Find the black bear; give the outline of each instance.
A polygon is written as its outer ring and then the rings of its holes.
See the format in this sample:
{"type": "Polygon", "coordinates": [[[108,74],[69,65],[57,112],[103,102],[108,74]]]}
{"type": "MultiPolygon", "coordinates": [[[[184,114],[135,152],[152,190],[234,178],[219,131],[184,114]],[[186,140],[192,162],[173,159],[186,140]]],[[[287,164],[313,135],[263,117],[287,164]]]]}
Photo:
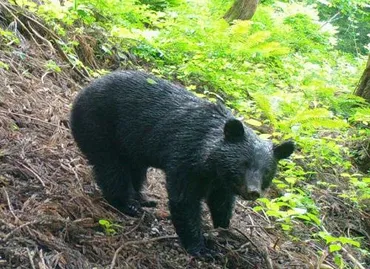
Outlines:
{"type": "Polygon", "coordinates": [[[249,128],[233,116],[231,112],[222,105],[213,103],[197,97],[192,93],[181,87],[159,78],[139,71],[123,71],[112,73],[96,80],[79,93],[73,105],[71,116],[71,127],[73,136],[82,152],[93,167],[95,178],[107,201],[121,211],[132,216],[139,215],[142,211],[141,206],[154,206],[152,202],[143,198],[140,191],[145,180],[148,167],[160,168],[165,172],[171,218],[182,244],[189,253],[196,256],[208,253],[201,230],[201,201],[205,199],[211,213],[214,227],[228,228],[236,194],[245,199],[253,200],[259,197],[264,189],[269,186],[276,172],[277,163],[280,159],[289,157],[294,149],[294,143],[289,141],[276,146],[270,141],[261,139],[249,128]]]}

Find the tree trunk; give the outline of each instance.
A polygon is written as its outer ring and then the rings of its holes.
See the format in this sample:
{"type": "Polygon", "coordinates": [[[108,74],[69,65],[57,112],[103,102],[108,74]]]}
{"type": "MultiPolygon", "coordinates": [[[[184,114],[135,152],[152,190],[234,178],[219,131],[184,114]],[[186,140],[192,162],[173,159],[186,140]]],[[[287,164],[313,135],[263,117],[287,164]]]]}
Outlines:
{"type": "Polygon", "coordinates": [[[357,88],[356,87],[355,94],[363,98],[369,102],[370,104],[370,54],[369,56],[366,67],[363,73],[357,88]]]}
{"type": "MultiPolygon", "coordinates": [[[[366,173],[370,171],[370,138],[365,139],[357,145],[356,150],[358,152],[359,156],[355,160],[358,167],[362,172],[366,173]]],[[[355,94],[363,98],[368,102],[370,103],[370,55],[369,55],[365,70],[364,71],[362,75],[358,85],[355,91],[355,94]]]]}
{"type": "Polygon", "coordinates": [[[259,0],[235,0],[234,4],[233,5],[227,12],[224,16],[224,19],[230,23],[234,20],[238,19],[239,20],[250,20],[253,16],[257,8],[258,2],[259,4],[259,0]]]}

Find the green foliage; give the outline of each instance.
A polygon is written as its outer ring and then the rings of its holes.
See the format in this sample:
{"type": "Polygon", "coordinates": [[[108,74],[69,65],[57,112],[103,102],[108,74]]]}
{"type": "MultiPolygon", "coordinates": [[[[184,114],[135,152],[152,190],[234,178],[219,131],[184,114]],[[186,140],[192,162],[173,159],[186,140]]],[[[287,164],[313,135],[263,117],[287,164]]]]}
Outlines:
{"type": "Polygon", "coordinates": [[[146,5],[147,5],[151,8],[150,9],[157,11],[162,11],[169,7],[174,6],[178,6],[181,2],[181,0],[139,0],[140,3],[146,5]]]}
{"type": "Polygon", "coordinates": [[[103,229],[105,233],[105,234],[110,235],[115,235],[117,233],[117,229],[122,229],[123,227],[117,224],[115,224],[111,222],[108,220],[104,219],[100,219],[99,222],[99,224],[103,229]]]}
{"type": "MultiPolygon", "coordinates": [[[[292,230],[295,220],[300,220],[310,225],[320,226],[321,222],[319,218],[319,209],[310,196],[308,191],[304,191],[298,184],[305,181],[305,177],[309,175],[299,166],[298,166],[293,162],[286,161],[281,163],[284,168],[278,179],[274,179],[274,183],[280,191],[284,191],[284,195],[270,200],[265,198],[258,199],[261,205],[254,208],[255,211],[264,210],[266,215],[272,217],[276,218],[276,220],[281,226],[283,230],[288,231],[292,230]]],[[[307,186],[306,190],[308,190],[312,187],[307,186]]]]}
{"type": "Polygon", "coordinates": [[[370,38],[368,34],[370,31],[370,18],[369,13],[370,9],[368,0],[323,0],[319,1],[311,0],[306,0],[308,3],[317,4],[319,14],[323,21],[329,21],[338,28],[338,48],[344,51],[356,54],[360,53],[365,54],[369,52],[370,48],[370,38]]]}
{"type": "Polygon", "coordinates": [[[301,14],[296,15],[287,17],[283,22],[288,25],[292,28],[291,33],[291,37],[290,35],[289,41],[292,47],[297,51],[306,52],[310,52],[318,50],[324,50],[326,46],[330,46],[328,36],[324,35],[320,32],[320,26],[312,22],[312,21],[307,15],[301,14]]]}
{"type": "Polygon", "coordinates": [[[354,122],[361,122],[366,125],[370,125],[370,108],[366,107],[362,108],[359,108],[355,109],[353,114],[351,115],[350,120],[354,122]]]}
{"type": "Polygon", "coordinates": [[[4,30],[0,28],[0,47],[3,47],[3,44],[7,46],[12,46],[10,45],[14,44],[18,45],[20,42],[16,35],[12,32],[10,31],[4,30]]]}
{"type": "Polygon", "coordinates": [[[322,231],[317,234],[317,235],[324,240],[325,240],[326,244],[329,248],[329,252],[334,254],[334,261],[336,265],[340,268],[344,268],[345,264],[345,263],[340,252],[343,248],[346,245],[355,246],[353,247],[360,248],[360,244],[358,241],[351,238],[340,236],[339,237],[333,236],[326,231],[322,231]]]}
{"type": "Polygon", "coordinates": [[[9,70],[9,65],[1,61],[0,62],[0,68],[7,70],[9,70]]]}
{"type": "Polygon", "coordinates": [[[45,68],[49,71],[52,72],[59,73],[61,72],[61,68],[52,60],[50,60],[45,64],[45,68]]]}

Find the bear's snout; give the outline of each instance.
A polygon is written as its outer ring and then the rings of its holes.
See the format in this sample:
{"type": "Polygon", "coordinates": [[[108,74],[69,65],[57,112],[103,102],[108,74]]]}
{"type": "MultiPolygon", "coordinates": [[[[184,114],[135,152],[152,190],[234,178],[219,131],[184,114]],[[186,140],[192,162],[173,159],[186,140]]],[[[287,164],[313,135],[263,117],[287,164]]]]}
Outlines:
{"type": "Polygon", "coordinates": [[[253,201],[261,197],[262,195],[262,191],[260,186],[253,185],[250,185],[246,186],[241,186],[239,189],[238,193],[244,200],[248,200],[253,201]]]}
{"type": "Polygon", "coordinates": [[[249,187],[246,195],[248,198],[248,200],[252,200],[253,201],[259,198],[260,198],[261,194],[261,190],[257,188],[253,187],[250,188],[249,187]]]}

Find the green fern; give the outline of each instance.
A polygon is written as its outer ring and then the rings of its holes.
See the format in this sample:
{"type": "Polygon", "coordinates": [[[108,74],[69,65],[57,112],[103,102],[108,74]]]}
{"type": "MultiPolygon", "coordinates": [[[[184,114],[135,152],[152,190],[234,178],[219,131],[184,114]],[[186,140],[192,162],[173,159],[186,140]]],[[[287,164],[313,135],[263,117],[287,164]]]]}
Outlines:
{"type": "Polygon", "coordinates": [[[304,130],[327,129],[339,129],[344,128],[349,126],[344,120],[340,120],[335,118],[330,111],[324,108],[317,108],[313,109],[307,109],[302,111],[298,114],[292,118],[287,121],[279,123],[282,129],[290,129],[294,126],[299,126],[300,129],[304,130]]]}
{"type": "Polygon", "coordinates": [[[261,110],[264,115],[268,118],[273,126],[276,127],[277,123],[277,121],[271,106],[270,101],[265,95],[254,93],[252,96],[257,105],[261,110]]]}
{"type": "Polygon", "coordinates": [[[363,122],[370,123],[370,108],[358,108],[355,113],[351,118],[352,121],[359,122],[363,122]]]}

